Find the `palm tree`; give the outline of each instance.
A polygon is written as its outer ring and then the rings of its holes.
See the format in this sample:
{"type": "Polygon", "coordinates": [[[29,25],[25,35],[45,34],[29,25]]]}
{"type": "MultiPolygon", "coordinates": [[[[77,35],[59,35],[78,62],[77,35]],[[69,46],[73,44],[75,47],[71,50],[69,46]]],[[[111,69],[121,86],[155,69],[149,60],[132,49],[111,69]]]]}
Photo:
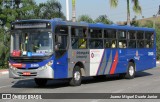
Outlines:
{"type": "MultiPolygon", "coordinates": [[[[141,14],[142,12],[141,6],[139,4],[139,0],[132,0],[133,4],[133,11],[137,14],[141,14]]],[[[127,25],[130,25],[130,0],[127,0],[127,25]]],[[[111,7],[115,7],[113,8],[117,7],[118,3],[118,0],[110,0],[110,3],[111,7]]]]}
{"type": "Polygon", "coordinates": [[[76,22],[76,6],[75,8],[76,4],[76,0],[72,0],[72,21],[75,22],[76,22]]]}

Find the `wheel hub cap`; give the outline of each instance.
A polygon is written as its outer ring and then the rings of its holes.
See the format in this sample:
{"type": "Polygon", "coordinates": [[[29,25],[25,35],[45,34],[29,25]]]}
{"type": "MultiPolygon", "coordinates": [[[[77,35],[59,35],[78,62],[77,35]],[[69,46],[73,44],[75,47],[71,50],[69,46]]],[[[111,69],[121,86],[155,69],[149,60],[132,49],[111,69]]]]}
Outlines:
{"type": "Polygon", "coordinates": [[[80,81],[80,71],[79,73],[78,71],[74,73],[74,79],[78,81],[79,79],[80,81]]]}
{"type": "Polygon", "coordinates": [[[134,70],[133,66],[130,66],[129,68],[129,72],[130,76],[133,76],[134,74],[134,70]]]}

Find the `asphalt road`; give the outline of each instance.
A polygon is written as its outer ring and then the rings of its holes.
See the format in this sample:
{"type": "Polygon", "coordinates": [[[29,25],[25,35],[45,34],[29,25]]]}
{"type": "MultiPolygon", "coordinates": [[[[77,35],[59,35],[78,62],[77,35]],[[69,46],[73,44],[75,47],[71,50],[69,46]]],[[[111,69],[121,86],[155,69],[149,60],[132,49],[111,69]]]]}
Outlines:
{"type": "MultiPolygon", "coordinates": [[[[0,93],[160,93],[160,67],[158,67],[156,68],[147,70],[142,72],[138,72],[136,73],[136,77],[133,79],[132,80],[122,79],[117,76],[107,76],[107,78],[105,79],[95,79],[91,77],[85,78],[83,79],[82,84],[81,86],[75,87],[69,86],[69,85],[67,80],[50,80],[47,85],[46,87],[41,88],[37,86],[35,84],[33,79],[12,79],[8,78],[8,74],[2,75],[0,75],[0,93]]],[[[57,99],[59,100],[32,100],[30,101],[43,102],[49,102],[47,101],[56,102],[104,102],[108,101],[113,102],[117,101],[120,102],[120,101],[124,102],[128,102],[128,100],[120,99],[121,100],[110,100],[98,99],[78,100],[61,100],[57,99]]],[[[2,102],[12,102],[16,101],[17,102],[21,102],[21,100],[0,100],[2,102]]],[[[135,100],[129,100],[131,102],[139,102],[146,101],[150,102],[151,100],[138,100],[134,99],[135,100]]],[[[152,100],[153,101],[159,102],[159,100],[155,99],[157,100],[152,100]]],[[[27,100],[22,100],[25,101],[29,101],[27,100]]]]}

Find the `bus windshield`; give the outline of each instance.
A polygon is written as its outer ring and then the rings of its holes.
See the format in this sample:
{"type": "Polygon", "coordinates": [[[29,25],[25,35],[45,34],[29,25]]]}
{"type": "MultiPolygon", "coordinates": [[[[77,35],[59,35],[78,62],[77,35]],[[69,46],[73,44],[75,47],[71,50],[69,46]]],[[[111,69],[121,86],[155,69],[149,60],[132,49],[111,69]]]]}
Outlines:
{"type": "Polygon", "coordinates": [[[38,31],[36,32],[26,31],[28,32],[24,31],[18,31],[11,34],[11,56],[21,57],[26,56],[44,56],[51,55],[53,52],[53,44],[52,33],[50,32],[45,31],[43,32],[38,31]]]}

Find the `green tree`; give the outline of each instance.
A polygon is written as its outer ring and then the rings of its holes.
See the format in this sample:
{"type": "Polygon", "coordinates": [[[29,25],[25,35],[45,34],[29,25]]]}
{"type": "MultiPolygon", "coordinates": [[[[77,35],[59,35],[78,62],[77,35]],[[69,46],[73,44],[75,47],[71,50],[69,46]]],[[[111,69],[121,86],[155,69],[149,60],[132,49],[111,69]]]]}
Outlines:
{"type": "MultiPolygon", "coordinates": [[[[156,48],[157,56],[157,60],[160,60],[160,24],[158,22],[155,26],[156,34],[156,48]]],[[[151,26],[152,25],[153,27],[153,22],[148,25],[151,26]]]]}
{"type": "Polygon", "coordinates": [[[36,2],[35,4],[34,0],[16,0],[13,2],[10,1],[12,0],[4,0],[6,1],[2,3],[0,2],[2,5],[2,7],[0,11],[1,12],[0,15],[0,20],[3,20],[4,21],[4,25],[7,27],[10,27],[10,23],[16,20],[23,19],[29,19],[33,18],[34,14],[33,10],[34,10],[35,5],[36,7],[36,2]]]}
{"type": "Polygon", "coordinates": [[[36,2],[33,0],[21,0],[21,6],[20,4],[19,8],[17,7],[16,9],[19,9],[17,10],[18,12],[18,16],[20,16],[16,18],[23,19],[33,19],[35,15],[34,13],[34,9],[36,6],[36,2]]]}
{"type": "Polygon", "coordinates": [[[160,60],[160,31],[159,27],[156,27],[156,41],[157,53],[157,60],[160,60]]]}
{"type": "Polygon", "coordinates": [[[109,20],[107,16],[105,15],[101,15],[94,21],[98,23],[99,22],[101,22],[105,24],[113,24],[113,22],[109,20]]]}
{"type": "Polygon", "coordinates": [[[35,9],[35,13],[37,17],[38,19],[38,17],[42,19],[46,19],[57,18],[63,18],[64,20],[65,17],[61,10],[62,10],[62,7],[60,3],[56,0],[50,0],[48,1],[46,2],[48,3],[40,3],[38,7],[35,9]]]}
{"type": "MultiPolygon", "coordinates": [[[[139,0],[131,0],[133,4],[133,11],[137,14],[141,14],[142,12],[141,6],[139,4],[139,0]]],[[[130,25],[130,21],[131,23],[130,18],[130,0],[127,0],[127,25],[130,25]]],[[[114,8],[117,7],[118,3],[118,0],[110,0],[110,6],[114,8]]]]}
{"type": "Polygon", "coordinates": [[[80,21],[84,21],[90,23],[94,23],[93,19],[91,17],[87,15],[81,15],[78,19],[79,23],[80,21]]]}

